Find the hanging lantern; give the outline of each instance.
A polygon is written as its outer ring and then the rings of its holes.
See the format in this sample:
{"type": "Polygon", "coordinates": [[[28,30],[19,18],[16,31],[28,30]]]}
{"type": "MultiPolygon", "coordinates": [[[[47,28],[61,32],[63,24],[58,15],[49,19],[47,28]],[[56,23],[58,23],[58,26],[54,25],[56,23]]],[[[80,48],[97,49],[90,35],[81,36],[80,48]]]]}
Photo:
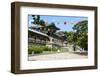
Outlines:
{"type": "Polygon", "coordinates": [[[66,23],[68,22],[64,22],[64,25],[68,24],[66,23]]]}

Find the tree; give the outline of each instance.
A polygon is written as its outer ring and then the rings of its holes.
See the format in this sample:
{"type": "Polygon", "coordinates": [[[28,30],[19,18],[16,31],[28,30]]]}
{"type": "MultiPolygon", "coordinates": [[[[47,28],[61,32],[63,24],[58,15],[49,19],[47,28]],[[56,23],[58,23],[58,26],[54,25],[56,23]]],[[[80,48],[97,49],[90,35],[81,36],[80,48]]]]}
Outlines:
{"type": "Polygon", "coordinates": [[[86,20],[79,22],[73,26],[73,30],[75,30],[77,31],[73,34],[75,34],[73,38],[75,43],[82,48],[84,48],[86,51],[88,48],[88,21],[86,20]]]}
{"type": "Polygon", "coordinates": [[[36,24],[40,24],[40,15],[32,15],[34,21],[31,23],[36,24]]]}
{"type": "Polygon", "coordinates": [[[40,15],[32,15],[34,21],[31,23],[36,24],[43,26],[45,26],[45,21],[40,19],[40,15]]]}
{"type": "Polygon", "coordinates": [[[73,43],[73,37],[74,33],[70,31],[70,32],[65,31],[64,33],[67,39],[67,42],[71,44],[73,43]]]}
{"type": "Polygon", "coordinates": [[[37,19],[36,24],[40,24],[40,17],[41,16],[37,15],[37,19]]]}
{"type": "Polygon", "coordinates": [[[40,19],[40,15],[32,15],[34,21],[31,23],[36,24],[40,27],[38,29],[43,32],[44,30],[45,32],[46,24],[45,26],[45,21],[40,19]]]}

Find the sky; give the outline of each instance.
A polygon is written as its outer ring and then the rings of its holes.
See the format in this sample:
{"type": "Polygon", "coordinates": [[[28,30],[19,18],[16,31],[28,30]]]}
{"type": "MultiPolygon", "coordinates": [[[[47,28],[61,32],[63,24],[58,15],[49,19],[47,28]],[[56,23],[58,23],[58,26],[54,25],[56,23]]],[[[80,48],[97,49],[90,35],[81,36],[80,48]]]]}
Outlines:
{"type": "MultiPolygon", "coordinates": [[[[40,15],[40,19],[43,20],[49,24],[53,22],[55,23],[56,27],[60,28],[59,32],[60,31],[73,31],[72,27],[74,27],[72,26],[79,22],[84,20],[88,20],[88,17],[84,17],[74,16],[59,16],[45,15],[40,15]]],[[[31,15],[28,15],[28,26],[32,26],[32,21],[35,21],[33,20],[31,15]]]]}

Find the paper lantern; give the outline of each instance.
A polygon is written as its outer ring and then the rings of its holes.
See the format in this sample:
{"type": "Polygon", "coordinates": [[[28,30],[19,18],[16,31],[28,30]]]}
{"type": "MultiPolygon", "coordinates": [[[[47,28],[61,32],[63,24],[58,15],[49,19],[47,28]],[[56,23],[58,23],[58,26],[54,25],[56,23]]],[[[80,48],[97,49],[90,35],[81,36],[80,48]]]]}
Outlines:
{"type": "Polygon", "coordinates": [[[64,22],[64,25],[68,24],[66,23],[68,22],[64,22]]]}

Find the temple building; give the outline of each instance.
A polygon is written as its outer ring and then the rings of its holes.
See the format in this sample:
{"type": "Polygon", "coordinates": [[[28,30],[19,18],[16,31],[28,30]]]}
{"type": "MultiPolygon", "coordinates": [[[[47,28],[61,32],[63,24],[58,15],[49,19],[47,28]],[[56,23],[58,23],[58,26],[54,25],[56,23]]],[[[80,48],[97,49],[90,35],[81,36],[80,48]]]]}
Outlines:
{"type": "Polygon", "coordinates": [[[29,26],[28,33],[28,41],[29,45],[34,44],[45,45],[49,47],[55,47],[60,48],[58,47],[63,47],[67,46],[67,40],[63,33],[59,32],[57,32],[55,31],[60,30],[55,26],[49,26],[45,28],[50,30],[41,30],[42,27],[38,25],[37,26],[33,25],[35,26],[31,28],[29,26]]]}

